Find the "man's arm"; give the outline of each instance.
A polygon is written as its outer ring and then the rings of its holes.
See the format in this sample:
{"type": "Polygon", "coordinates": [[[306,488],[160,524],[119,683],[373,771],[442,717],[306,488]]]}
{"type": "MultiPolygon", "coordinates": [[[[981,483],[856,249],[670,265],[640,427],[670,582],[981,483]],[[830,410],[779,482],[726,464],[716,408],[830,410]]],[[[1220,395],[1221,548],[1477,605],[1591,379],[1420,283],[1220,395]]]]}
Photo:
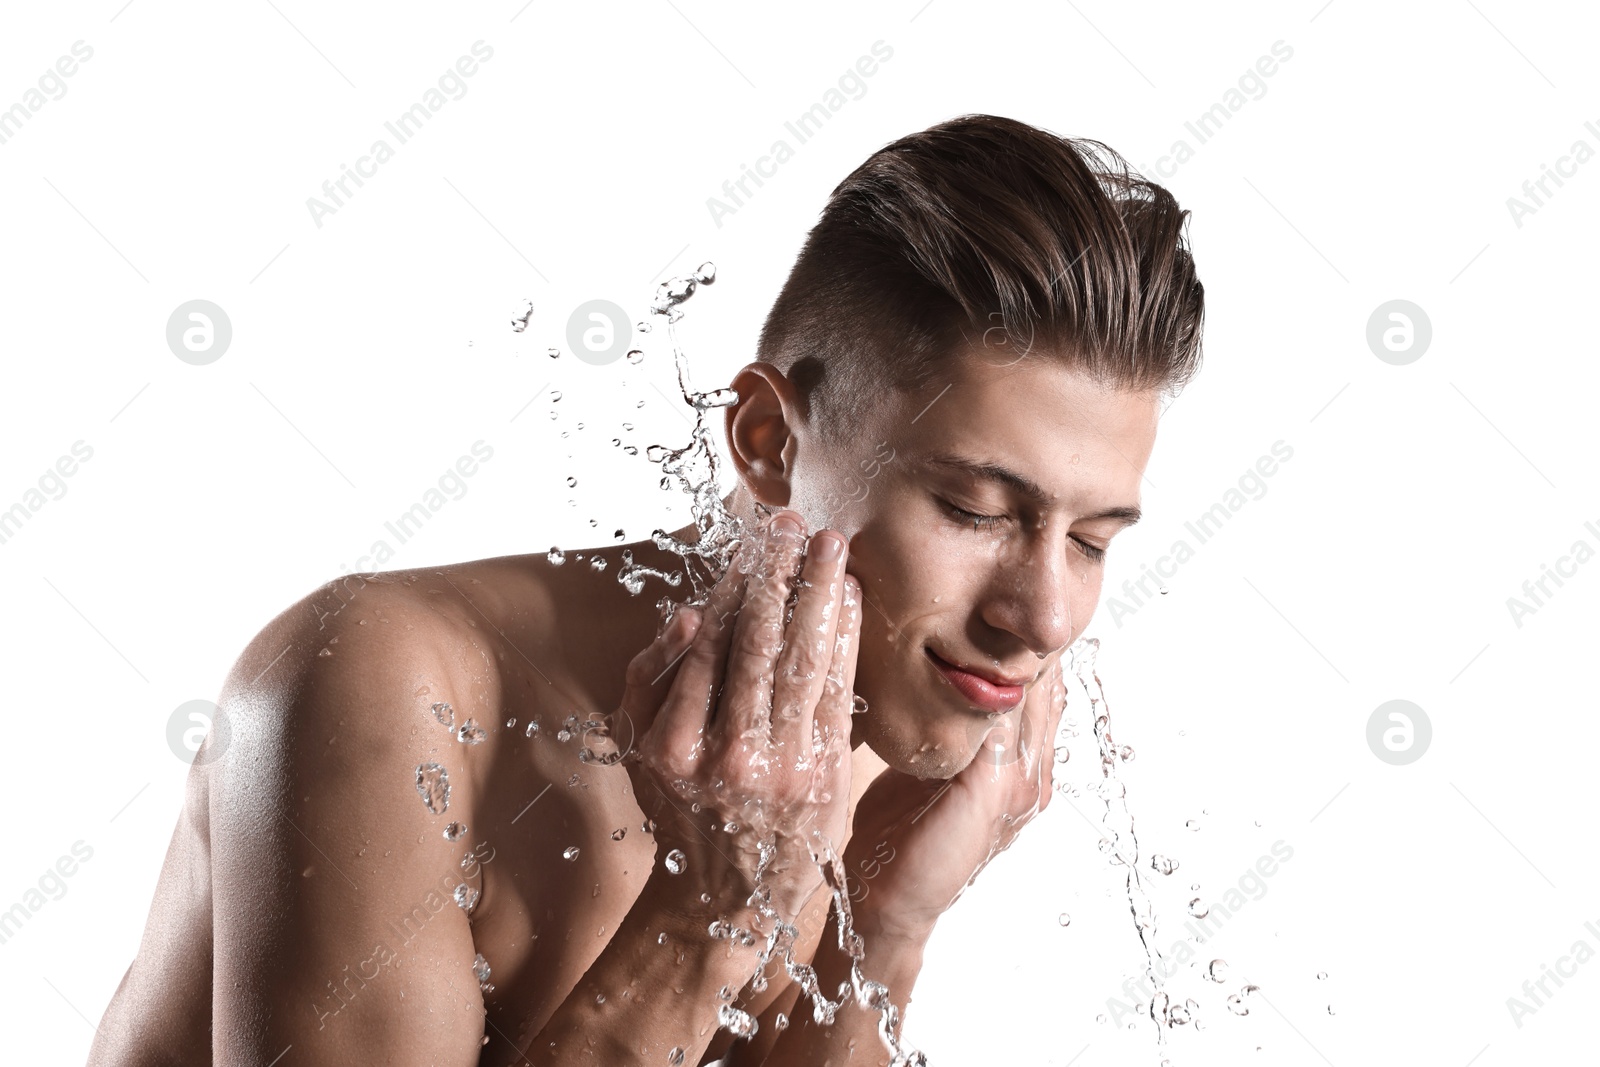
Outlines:
{"type": "Polygon", "coordinates": [[[252,643],[224,687],[220,705],[229,727],[226,749],[210,767],[213,924],[213,1061],[248,1065],[371,1062],[475,1065],[485,1027],[483,1001],[471,968],[475,950],[467,915],[452,899],[465,849],[440,833],[445,820],[472,823],[473,753],[432,720],[429,703],[464,691],[449,660],[449,626],[406,593],[375,583],[362,588],[357,609],[320,617],[310,596],[273,622],[252,643]],[[447,816],[430,813],[414,786],[417,765],[435,760],[447,767],[453,788],[447,816]],[[386,620],[358,626],[357,615],[386,620]]]}
{"type": "MultiPolygon", "coordinates": [[[[476,825],[473,785],[486,752],[452,740],[428,710],[436,699],[452,699],[457,719],[484,714],[499,698],[490,680],[459,678],[450,653],[456,638],[448,624],[405,591],[372,585],[361,591],[383,626],[359,626],[355,611],[322,617],[305,602],[270,624],[241,658],[220,699],[230,730],[226,749],[209,768],[215,946],[214,1061],[266,1066],[292,1049],[282,1063],[478,1064],[486,1043],[511,1039],[486,1028],[483,999],[471,967],[476,950],[467,914],[452,899],[466,848],[441,836],[447,819],[476,825]],[[447,814],[430,813],[415,787],[415,767],[433,760],[445,766],[452,786],[447,814]]],[[[716,917],[754,926],[754,913],[699,900],[700,879],[671,876],[659,862],[631,911],[589,971],[519,1056],[489,1048],[495,1062],[551,1064],[665,1062],[674,1046],[695,1064],[717,1029],[718,990],[740,988],[756,967],[755,948],[708,936],[716,917]]],[[[663,684],[662,670],[641,659],[639,675],[663,684]]]]}
{"type": "MultiPolygon", "coordinates": [[[[809,998],[802,995],[794,1004],[790,1026],[775,1040],[771,1052],[760,1063],[767,1067],[806,1067],[833,1062],[872,1067],[887,1067],[891,1058],[879,1032],[880,1012],[857,1004],[852,994],[829,1025],[816,1024],[809,998]]],[[[863,913],[854,919],[856,931],[863,939],[866,953],[860,967],[866,980],[887,986],[887,999],[899,1008],[899,1024],[903,1024],[915,981],[921,969],[928,933],[892,928],[863,913]]],[[[850,982],[850,957],[839,948],[837,912],[830,915],[814,964],[821,994],[835,1000],[841,983],[850,982]]],[[[736,1045],[727,1062],[728,1067],[746,1067],[736,1045]]],[[[892,1032],[898,1041],[900,1034],[899,1025],[892,1032]]]]}

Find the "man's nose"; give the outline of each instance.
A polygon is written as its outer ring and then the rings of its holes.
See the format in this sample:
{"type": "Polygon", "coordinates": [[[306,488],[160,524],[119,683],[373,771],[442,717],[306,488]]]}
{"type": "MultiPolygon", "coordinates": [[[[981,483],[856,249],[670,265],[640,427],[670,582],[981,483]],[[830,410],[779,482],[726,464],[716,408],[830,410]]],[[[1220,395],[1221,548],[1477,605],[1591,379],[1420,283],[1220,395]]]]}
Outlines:
{"type": "Polygon", "coordinates": [[[1065,647],[1071,639],[1073,623],[1069,583],[1080,580],[1072,571],[1065,536],[1033,536],[1002,561],[995,574],[995,582],[984,613],[985,621],[1018,637],[1038,656],[1042,658],[1065,647]]]}

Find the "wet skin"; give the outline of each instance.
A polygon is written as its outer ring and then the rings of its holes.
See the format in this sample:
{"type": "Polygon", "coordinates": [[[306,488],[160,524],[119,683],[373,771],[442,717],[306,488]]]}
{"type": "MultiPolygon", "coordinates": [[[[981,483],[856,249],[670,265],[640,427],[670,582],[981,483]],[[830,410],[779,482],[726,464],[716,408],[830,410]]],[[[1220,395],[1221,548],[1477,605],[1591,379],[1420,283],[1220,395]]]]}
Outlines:
{"type": "MultiPolygon", "coordinates": [[[[565,744],[554,737],[569,715],[593,721],[642,696],[624,685],[630,662],[657,639],[659,581],[634,598],[613,580],[624,546],[642,563],[672,571],[680,562],[645,543],[595,550],[611,562],[603,575],[572,558],[558,568],[538,554],[341,580],[312,593],[268,624],[237,661],[218,700],[233,727],[226,752],[196,761],[139,952],[99,1027],[92,1064],[257,1063],[481,1063],[541,1062],[535,1038],[554,1019],[566,1019],[605,1049],[651,1049],[640,1061],[659,1063],[653,1034],[607,1032],[631,999],[677,1021],[689,1063],[819,1062],[829,1040],[855,1035],[858,1057],[878,1050],[874,1016],[852,1006],[828,1035],[777,968],[766,991],[734,1001],[760,1020],[755,1039],[738,1043],[716,1028],[716,988],[749,978],[756,950],[704,935],[740,884],[733,860],[718,871],[705,841],[690,872],[669,881],[641,805],[662,812],[648,768],[580,763],[581,733],[565,744]],[[432,758],[449,768],[449,814],[431,815],[414,790],[413,768],[432,758]],[[459,744],[429,711],[441,699],[488,731],[480,745],[459,744]],[[470,967],[475,952],[489,960],[493,990],[482,993],[470,967]],[[461,882],[482,894],[469,914],[447,896],[461,882]],[[716,902],[700,911],[694,888],[715,883],[716,902]],[[801,1017],[775,1046],[778,1011],[801,1017]],[[452,819],[469,829],[453,843],[441,831],[452,819]],[[585,974],[608,998],[596,1005],[585,974]]],[[[732,383],[742,399],[728,414],[728,441],[741,481],[728,506],[753,525],[765,509],[792,509],[810,531],[837,530],[849,540],[845,566],[863,591],[852,685],[870,710],[849,717],[848,791],[833,802],[845,863],[855,875],[891,847],[895,861],[877,865],[857,915],[869,947],[866,969],[904,1005],[929,931],[971,876],[1048,801],[1059,659],[1091,620],[1104,566],[1095,556],[1133,516],[1096,514],[1136,507],[1160,412],[1156,396],[1103,390],[1061,365],[1031,357],[1010,365],[972,353],[922,394],[893,395],[844,442],[823,444],[807,427],[791,385],[773,368],[752,363],[732,383]],[[1026,681],[1023,704],[1000,717],[974,707],[936,670],[928,652],[981,673],[1026,681]],[[976,758],[993,726],[1028,758],[976,758]],[[940,460],[1001,467],[1038,487],[1038,499],[1002,478],[940,460]]],[[[829,994],[845,973],[822,963],[829,895],[799,881],[799,960],[816,958],[829,994]]],[[[646,695],[659,707],[681,670],[657,643],[663,673],[646,695]]],[[[644,747],[654,721],[646,714],[616,742],[644,747]]]]}

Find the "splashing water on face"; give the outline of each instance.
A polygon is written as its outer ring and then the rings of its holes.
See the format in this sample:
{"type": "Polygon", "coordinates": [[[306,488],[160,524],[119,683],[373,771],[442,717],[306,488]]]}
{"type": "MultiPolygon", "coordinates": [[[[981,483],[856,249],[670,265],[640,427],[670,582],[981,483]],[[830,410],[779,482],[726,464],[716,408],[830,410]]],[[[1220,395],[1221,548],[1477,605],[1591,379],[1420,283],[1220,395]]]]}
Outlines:
{"type": "MultiPolygon", "coordinates": [[[[683,570],[668,573],[639,564],[626,551],[616,579],[633,595],[639,595],[647,578],[658,578],[677,589],[686,574],[690,588],[685,603],[702,607],[748,537],[747,525],[725,508],[719,490],[717,459],[706,414],[739,402],[738,393],[726,387],[704,392],[693,389],[687,358],[674,330],[683,313],[681,306],[702,286],[715,282],[715,265],[705,262],[690,275],[672,278],[658,287],[650,311],[665,322],[681,396],[697,417],[688,442],[676,450],[655,444],[646,449],[646,458],[661,468],[663,489],[674,485],[689,498],[694,531],[694,540],[679,539],[657,528],[651,535],[655,546],[684,560],[683,570]]],[[[798,930],[774,909],[764,876],[777,852],[772,831],[764,832],[758,846],[760,859],[750,904],[768,929],[749,986],[757,994],[767,988],[766,967],[776,957],[788,975],[811,1001],[815,1021],[830,1024],[849,998],[879,1014],[878,1033],[891,1058],[891,1067],[922,1067],[927,1061],[921,1052],[903,1048],[898,1038],[900,1008],[893,1003],[889,988],[862,973],[865,941],[853,928],[844,864],[830,842],[814,835],[810,850],[832,894],[840,947],[851,959],[851,976],[830,999],[822,990],[813,967],[794,958],[798,930]]],[[[719,1026],[742,1038],[754,1034],[757,1021],[745,1012],[725,1003],[719,1010],[719,1026]]],[[[678,605],[664,597],[658,604],[665,624],[678,605]]],[[[720,935],[754,940],[752,933],[730,927],[720,935]]],[[[856,696],[853,711],[865,711],[865,702],[856,696]]],[[[762,832],[767,828],[746,826],[745,832],[762,832]]],[[[667,869],[673,870],[675,857],[667,856],[667,869]]],[[[639,324],[640,333],[648,333],[648,323],[639,324]]]]}

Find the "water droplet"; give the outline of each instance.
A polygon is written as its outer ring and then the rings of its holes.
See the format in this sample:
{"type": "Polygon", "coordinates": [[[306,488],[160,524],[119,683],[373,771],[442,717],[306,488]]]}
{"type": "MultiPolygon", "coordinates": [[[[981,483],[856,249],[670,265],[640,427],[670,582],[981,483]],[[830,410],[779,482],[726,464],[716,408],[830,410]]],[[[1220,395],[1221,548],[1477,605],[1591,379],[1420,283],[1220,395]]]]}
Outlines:
{"type": "Polygon", "coordinates": [[[1226,1001],[1226,1005],[1231,1012],[1240,1016],[1247,1016],[1249,1013],[1249,1008],[1243,1003],[1242,999],[1239,995],[1235,994],[1229,996],[1226,1001]]]}
{"type": "Polygon", "coordinates": [[[854,694],[852,701],[852,707],[851,714],[861,714],[867,712],[868,708],[868,704],[866,700],[858,694],[854,694]]]}
{"type": "Polygon", "coordinates": [[[552,347],[548,349],[548,354],[551,359],[559,358],[560,352],[558,348],[552,347]]]}
{"type": "Polygon", "coordinates": [[[664,861],[665,868],[670,873],[675,875],[683,873],[687,865],[687,857],[680,849],[672,849],[667,854],[664,861]]]}
{"type": "Polygon", "coordinates": [[[1188,905],[1188,913],[1195,918],[1205,918],[1209,913],[1209,906],[1202,898],[1196,897],[1191,900],[1188,905]]]}
{"type": "Polygon", "coordinates": [[[611,840],[620,842],[624,839],[626,832],[626,828],[618,828],[611,833],[611,840]]]}
{"type": "Polygon", "coordinates": [[[603,572],[607,567],[607,562],[604,558],[597,555],[592,558],[590,563],[591,569],[597,572],[603,572]]]}
{"type": "Polygon", "coordinates": [[[758,1025],[756,1020],[748,1013],[729,1004],[724,1004],[719,1008],[718,1019],[720,1027],[727,1029],[737,1037],[742,1038],[749,1037],[756,1032],[758,1025]]]}
{"type": "Polygon", "coordinates": [[[679,1047],[673,1047],[668,1054],[667,1061],[670,1067],[680,1067],[684,1063],[685,1053],[683,1049],[679,1047]]]}
{"type": "Polygon", "coordinates": [[[627,358],[630,363],[635,365],[641,362],[644,355],[643,351],[639,349],[630,349],[627,354],[627,358]]]}
{"type": "Polygon", "coordinates": [[[557,566],[564,564],[566,557],[562,549],[558,547],[552,547],[547,554],[547,559],[550,564],[557,566]]]}
{"type": "Polygon", "coordinates": [[[447,702],[438,702],[433,704],[431,709],[434,716],[440,723],[448,728],[454,728],[453,707],[447,702]]]}
{"type": "Polygon", "coordinates": [[[562,398],[562,393],[558,390],[550,390],[550,398],[551,402],[559,402],[562,398]]]}
{"type": "Polygon", "coordinates": [[[1068,913],[1062,912],[1058,917],[1058,924],[1063,927],[1070,926],[1071,918],[1068,913]]]}
{"type": "Polygon", "coordinates": [[[1200,828],[1199,820],[1191,819],[1185,822],[1186,828],[1192,831],[1198,831],[1200,828]]]}
{"type": "Polygon", "coordinates": [[[505,724],[506,728],[510,729],[515,727],[516,721],[515,716],[507,719],[505,724]]]}
{"type": "Polygon", "coordinates": [[[1321,971],[1316,974],[1316,978],[1319,980],[1326,980],[1328,976],[1326,971],[1321,971]]]}
{"type": "Polygon", "coordinates": [[[456,904],[464,910],[470,911],[476,904],[481,894],[478,890],[463,883],[457,885],[453,893],[453,898],[456,904]]]}
{"type": "Polygon", "coordinates": [[[484,956],[480,953],[475,955],[472,964],[472,970],[480,985],[480,989],[486,992],[494,988],[489,981],[491,972],[491,968],[484,956]]]}
{"type": "Polygon", "coordinates": [[[417,766],[415,774],[416,789],[430,812],[436,815],[444,813],[448,809],[450,789],[447,771],[440,764],[430,761],[417,766]]]}
{"type": "Polygon", "coordinates": [[[716,268],[714,264],[708,261],[703,263],[695,270],[695,278],[699,283],[708,285],[714,283],[716,276],[716,268]]]}
{"type": "Polygon", "coordinates": [[[469,717],[456,729],[456,739],[462,743],[472,745],[478,744],[484,741],[487,733],[469,717]]]}
{"type": "Polygon", "coordinates": [[[525,728],[525,737],[532,738],[538,736],[540,732],[540,724],[536,721],[530,721],[525,728]]]}
{"type": "Polygon", "coordinates": [[[573,476],[568,476],[566,480],[566,484],[570,487],[575,487],[577,483],[577,479],[573,476]]]}
{"type": "Polygon", "coordinates": [[[443,837],[449,841],[455,841],[462,837],[467,831],[467,827],[462,823],[453,821],[444,828],[443,837]]]}
{"type": "Polygon", "coordinates": [[[1207,971],[1207,977],[1212,981],[1219,983],[1225,982],[1227,975],[1228,967],[1225,961],[1220,959],[1215,959],[1210,962],[1207,971]]]}
{"type": "Polygon", "coordinates": [[[524,332],[527,327],[534,310],[533,302],[529,301],[526,311],[521,315],[511,320],[513,331],[519,333],[524,332]]]}
{"type": "Polygon", "coordinates": [[[321,657],[331,657],[333,654],[330,648],[324,647],[319,651],[318,656],[321,657]]]}
{"type": "Polygon", "coordinates": [[[1132,761],[1135,757],[1135,751],[1131,745],[1124,745],[1118,752],[1119,758],[1124,762],[1132,761]]]}
{"type": "Polygon", "coordinates": [[[580,851],[577,846],[568,846],[562,853],[563,860],[574,861],[579,855],[580,851]]]}
{"type": "Polygon", "coordinates": [[[1154,854],[1151,859],[1151,868],[1164,875],[1171,875],[1179,866],[1179,861],[1160,854],[1154,854]]]}
{"type": "Polygon", "coordinates": [[[565,727],[564,727],[556,733],[556,739],[561,742],[565,742],[570,741],[572,734],[571,730],[565,727]]]}

